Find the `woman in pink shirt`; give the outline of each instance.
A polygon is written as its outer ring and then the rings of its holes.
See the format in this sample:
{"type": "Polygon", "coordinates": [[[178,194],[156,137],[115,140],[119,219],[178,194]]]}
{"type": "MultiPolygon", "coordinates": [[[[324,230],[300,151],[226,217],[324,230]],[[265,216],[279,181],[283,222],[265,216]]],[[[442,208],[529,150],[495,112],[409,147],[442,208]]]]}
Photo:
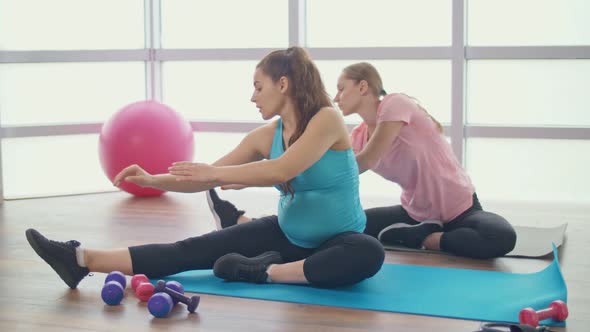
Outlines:
{"type": "Polygon", "coordinates": [[[370,169],[385,178],[402,186],[401,206],[382,207],[365,210],[367,217],[366,233],[376,237],[385,243],[394,243],[416,248],[447,251],[457,255],[478,258],[490,258],[505,255],[513,249],[516,241],[516,235],[511,225],[501,216],[483,210],[470,180],[453,153],[442,132],[442,126],[432,117],[412,98],[400,93],[386,94],[378,71],[370,63],[356,63],[345,68],[338,80],[338,93],[334,99],[345,116],[356,113],[364,120],[350,133],[360,173],[370,169]]]}
{"type": "MultiPolygon", "coordinates": [[[[366,209],[367,223],[365,233],[375,237],[385,244],[400,244],[408,247],[447,251],[456,255],[477,258],[491,258],[505,255],[514,248],[516,237],[513,227],[501,216],[483,210],[470,180],[453,153],[442,132],[442,126],[432,117],[411,97],[401,93],[385,94],[379,73],[370,63],[355,63],[343,69],[337,85],[338,92],[334,99],[344,115],[359,114],[364,121],[351,132],[352,143],[360,173],[371,170],[402,187],[401,205],[366,209]]],[[[250,220],[229,202],[221,200],[212,189],[208,194],[208,201],[220,228],[239,222],[250,220]]]]}

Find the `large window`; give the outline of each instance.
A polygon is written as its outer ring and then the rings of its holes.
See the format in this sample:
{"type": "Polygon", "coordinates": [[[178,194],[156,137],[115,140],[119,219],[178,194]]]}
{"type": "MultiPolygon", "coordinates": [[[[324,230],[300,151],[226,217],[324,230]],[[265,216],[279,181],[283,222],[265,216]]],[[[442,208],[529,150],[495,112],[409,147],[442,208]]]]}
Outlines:
{"type": "MultiPolygon", "coordinates": [[[[122,106],[143,99],[158,99],[182,114],[195,128],[195,158],[211,163],[235,146],[249,130],[265,123],[251,102],[253,72],[258,61],[271,50],[297,45],[306,47],[317,64],[329,93],[334,97],[336,81],[345,65],[368,60],[380,71],[387,92],[402,92],[414,97],[444,126],[454,152],[470,174],[480,197],[492,199],[589,201],[584,173],[590,142],[590,100],[587,96],[590,78],[590,2],[583,0],[367,0],[362,2],[343,0],[230,0],[208,1],[178,0],[52,0],[0,0],[0,124],[2,128],[2,188],[7,198],[114,190],[100,169],[97,150],[100,125],[122,106]],[[40,171],[31,160],[44,163],[40,171]]],[[[400,188],[370,172],[361,176],[361,196],[377,195],[399,198],[400,188]]],[[[359,123],[360,117],[346,117],[349,125],[359,123]]]]}

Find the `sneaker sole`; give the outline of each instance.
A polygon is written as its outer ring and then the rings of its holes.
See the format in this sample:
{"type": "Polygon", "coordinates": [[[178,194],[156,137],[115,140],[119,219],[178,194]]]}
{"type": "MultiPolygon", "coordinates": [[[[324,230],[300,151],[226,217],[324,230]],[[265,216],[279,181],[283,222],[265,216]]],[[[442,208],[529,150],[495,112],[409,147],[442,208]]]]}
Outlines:
{"type": "Polygon", "coordinates": [[[222,229],[221,220],[220,216],[217,214],[214,208],[214,204],[211,198],[209,191],[206,191],[206,196],[209,208],[213,215],[215,222],[217,230],[221,230],[222,229]]]}
{"type": "Polygon", "coordinates": [[[377,237],[378,240],[381,240],[382,235],[389,230],[393,229],[404,228],[411,228],[418,227],[425,224],[435,224],[441,227],[442,229],[443,225],[442,222],[433,220],[426,220],[414,225],[412,225],[404,223],[395,223],[387,227],[380,231],[377,237]]]}
{"type": "Polygon", "coordinates": [[[51,266],[58,275],[71,289],[76,289],[77,285],[73,287],[69,285],[72,281],[69,282],[62,277],[62,274],[66,275],[70,272],[63,265],[59,264],[54,264],[49,261],[49,256],[43,254],[44,252],[40,247],[34,237],[33,233],[28,231],[27,230],[26,235],[27,240],[33,249],[47,264],[51,266]]]}

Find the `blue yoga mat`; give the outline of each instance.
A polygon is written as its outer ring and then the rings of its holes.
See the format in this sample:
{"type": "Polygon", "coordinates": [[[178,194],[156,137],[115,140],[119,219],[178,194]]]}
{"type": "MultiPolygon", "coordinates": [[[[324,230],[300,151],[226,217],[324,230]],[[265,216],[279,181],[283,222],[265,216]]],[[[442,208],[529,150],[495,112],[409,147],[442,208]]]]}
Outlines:
{"type": "MultiPolygon", "coordinates": [[[[557,258],[557,250],[554,246],[554,261],[542,271],[527,274],[395,264],[385,264],[377,275],[356,285],[334,289],[323,289],[300,285],[272,284],[254,284],[238,282],[226,282],[214,276],[211,270],[190,271],[163,278],[181,282],[187,292],[202,293],[247,298],[361,309],[425,315],[486,321],[518,323],[518,312],[525,307],[532,307],[537,310],[548,307],[551,302],[558,299],[567,301],[567,291],[557,258]]],[[[547,320],[540,323],[545,325],[562,326],[566,324],[547,320]]]]}

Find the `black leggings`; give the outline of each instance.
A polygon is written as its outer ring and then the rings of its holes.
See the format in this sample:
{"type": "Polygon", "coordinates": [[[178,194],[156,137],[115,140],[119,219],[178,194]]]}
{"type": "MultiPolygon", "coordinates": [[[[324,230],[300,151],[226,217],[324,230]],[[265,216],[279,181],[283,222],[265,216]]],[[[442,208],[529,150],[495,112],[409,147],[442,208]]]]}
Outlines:
{"type": "MultiPolygon", "coordinates": [[[[512,226],[502,216],[489,212],[484,211],[475,193],[474,193],[472,206],[450,222],[445,223],[440,244],[442,250],[461,256],[484,259],[503,256],[513,250],[516,240],[516,234],[512,226]]],[[[418,224],[419,222],[410,217],[404,208],[400,205],[396,206],[374,208],[365,210],[367,218],[367,226],[364,233],[376,238],[381,230],[394,223],[401,223],[418,224]]]]}
{"type": "Polygon", "coordinates": [[[238,253],[247,257],[252,257],[268,251],[278,251],[286,263],[305,259],[304,268],[305,278],[315,287],[334,287],[355,284],[376,274],[380,269],[384,260],[384,249],[379,241],[362,233],[346,232],[335,236],[316,248],[305,248],[294,245],[286,237],[280,228],[277,216],[268,216],[199,236],[168,244],[152,244],[129,247],[134,274],[143,273],[152,279],[189,270],[211,269],[218,258],[229,253],[238,253]]]}

